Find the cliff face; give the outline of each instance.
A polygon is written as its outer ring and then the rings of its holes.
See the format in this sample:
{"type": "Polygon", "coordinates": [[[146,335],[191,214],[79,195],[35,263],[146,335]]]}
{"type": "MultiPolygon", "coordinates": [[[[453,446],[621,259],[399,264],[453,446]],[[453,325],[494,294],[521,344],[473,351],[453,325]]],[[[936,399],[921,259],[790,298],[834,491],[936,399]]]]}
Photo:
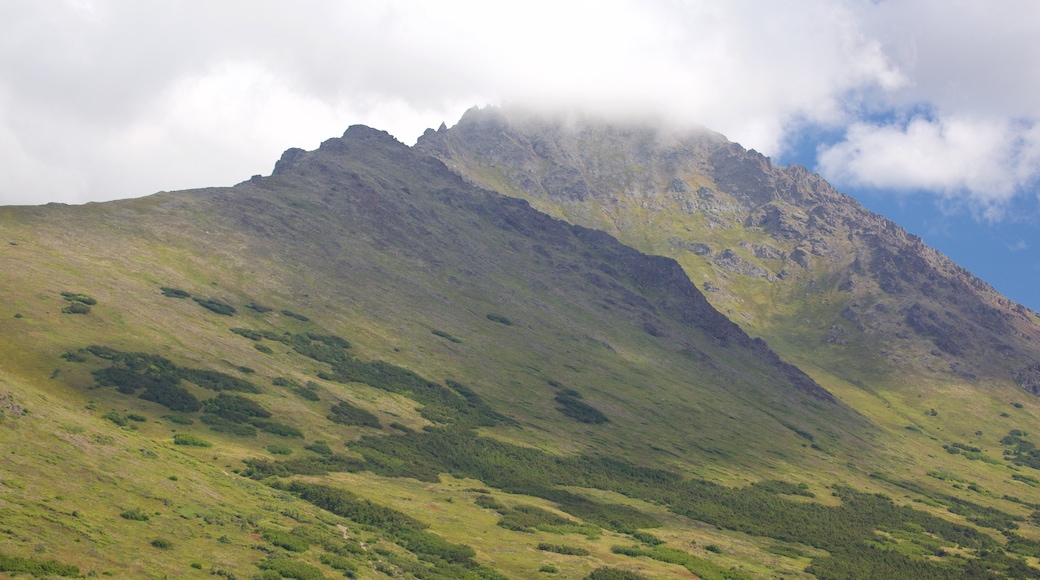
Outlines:
{"type": "Polygon", "coordinates": [[[616,123],[584,118],[549,118],[516,110],[471,109],[454,128],[426,132],[415,147],[440,159],[471,182],[530,200],[538,208],[587,227],[602,229],[645,252],[675,257],[713,304],[751,332],[778,344],[797,344],[800,352],[841,377],[856,381],[910,374],[968,380],[1011,380],[1037,394],[1036,367],[1040,357],[1040,326],[1035,313],[1001,296],[993,288],[884,217],[874,214],[801,166],[777,167],[767,158],[705,130],[675,131],[650,125],[616,123]]]}

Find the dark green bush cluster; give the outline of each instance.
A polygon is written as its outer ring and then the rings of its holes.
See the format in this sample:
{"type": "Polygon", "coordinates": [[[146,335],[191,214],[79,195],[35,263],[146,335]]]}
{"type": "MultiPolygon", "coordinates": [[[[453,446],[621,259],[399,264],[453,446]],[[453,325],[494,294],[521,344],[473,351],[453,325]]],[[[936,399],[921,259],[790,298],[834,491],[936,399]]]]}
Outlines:
{"type": "Polygon", "coordinates": [[[304,449],[308,450],[322,456],[329,457],[333,456],[333,452],[325,440],[317,440],[308,445],[304,446],[304,449]]]}
{"type": "Polygon", "coordinates": [[[514,323],[509,319],[501,315],[489,313],[485,316],[489,320],[503,324],[507,326],[510,326],[514,323]]]}
{"type": "Polygon", "coordinates": [[[442,338],[444,338],[454,343],[459,343],[463,342],[459,339],[444,331],[435,329],[430,331],[431,333],[442,338]]]}
{"type": "Polygon", "coordinates": [[[166,414],[161,417],[175,424],[184,425],[191,425],[195,423],[192,419],[178,415],[166,414]]]}
{"type": "Polygon", "coordinates": [[[400,512],[359,498],[348,491],[323,485],[292,482],[287,489],[306,501],[342,517],[346,517],[360,524],[378,528],[396,543],[425,560],[440,564],[437,569],[449,577],[467,577],[502,578],[502,576],[489,569],[482,568],[473,561],[475,553],[470,547],[451,543],[436,535],[426,531],[428,525],[400,512]],[[476,572],[476,576],[467,574],[466,570],[476,572]]]}
{"type": "Polygon", "coordinates": [[[207,448],[212,447],[212,443],[193,435],[189,434],[178,433],[174,435],[173,440],[174,444],[177,445],[207,448]]]}
{"type": "Polygon", "coordinates": [[[273,434],[281,437],[294,438],[304,438],[303,432],[296,428],[276,421],[259,420],[255,419],[249,423],[264,432],[273,434]]]}
{"type": "Polygon", "coordinates": [[[267,451],[275,455],[291,455],[293,452],[292,448],[283,445],[273,444],[266,447],[267,451]]]}
{"type": "Polygon", "coordinates": [[[602,567],[596,569],[585,578],[585,580],[648,580],[646,577],[640,574],[622,569],[610,567],[602,567]]]}
{"type": "Polygon", "coordinates": [[[120,393],[133,394],[143,388],[140,398],[158,403],[173,411],[196,412],[203,406],[189,391],[178,384],[184,379],[206,389],[218,391],[260,392],[257,387],[247,381],[216,371],[180,367],[161,356],[135,352],[124,353],[104,346],[92,345],[84,350],[113,363],[108,367],[92,371],[98,386],[115,386],[120,393]]]}
{"type": "Polygon", "coordinates": [[[163,295],[167,297],[178,298],[189,298],[190,294],[183,290],[177,288],[162,286],[160,289],[163,295]]]}
{"type": "Polygon", "coordinates": [[[258,331],[251,329],[239,327],[234,327],[229,329],[233,333],[255,341],[259,341],[263,339],[263,335],[258,331]]]}
{"type": "Polygon", "coordinates": [[[537,545],[537,550],[547,551],[564,555],[583,556],[588,556],[590,552],[586,549],[581,547],[542,542],[537,545]]]}
{"type": "Polygon", "coordinates": [[[62,308],[61,312],[67,314],[86,314],[90,313],[91,309],[89,305],[79,302],[71,302],[67,307],[62,308]]]}
{"type": "Polygon", "coordinates": [[[647,546],[655,547],[664,544],[665,542],[652,534],[648,532],[640,531],[636,531],[631,534],[632,537],[647,546]]]}
{"type": "Polygon", "coordinates": [[[127,426],[128,422],[121,414],[114,410],[110,410],[101,417],[110,421],[119,426],[127,426]]]}
{"type": "Polygon", "coordinates": [[[498,501],[493,496],[486,494],[481,494],[474,499],[474,503],[479,506],[486,509],[499,510],[505,509],[505,506],[498,501]]]}
{"type": "Polygon", "coordinates": [[[258,313],[265,313],[273,311],[273,309],[269,307],[253,302],[249,302],[244,307],[258,313]]]}
{"type": "Polygon", "coordinates": [[[311,547],[306,539],[300,537],[284,531],[271,529],[273,530],[267,530],[262,533],[262,537],[267,541],[274,545],[293,552],[305,552],[311,547]]]}
{"type": "Polygon", "coordinates": [[[304,562],[287,558],[270,558],[257,564],[257,566],[263,570],[276,573],[273,577],[284,578],[289,578],[297,580],[323,580],[326,578],[320,569],[304,562]]]}
{"type": "Polygon", "coordinates": [[[236,313],[236,309],[231,305],[215,300],[195,297],[191,299],[204,308],[220,315],[231,316],[236,313]]]}
{"type": "Polygon", "coordinates": [[[328,419],[334,422],[346,425],[362,426],[380,429],[381,425],[378,419],[375,415],[368,411],[344,401],[332,406],[328,419]]]}
{"type": "Polygon", "coordinates": [[[156,538],[150,542],[152,546],[161,549],[170,549],[174,546],[171,541],[161,538],[156,538]]]}
{"type": "MultiPolygon", "coordinates": [[[[677,549],[659,547],[648,549],[641,548],[637,546],[612,546],[611,552],[632,557],[645,557],[664,562],[683,566],[692,573],[705,580],[752,580],[752,576],[742,572],[724,567],[707,560],[677,549]]],[[[705,549],[715,552],[722,552],[717,546],[711,545],[705,549]]]]}
{"type": "Polygon", "coordinates": [[[262,479],[268,477],[287,477],[293,475],[325,475],[331,472],[357,472],[362,470],[365,465],[362,461],[341,455],[331,454],[327,456],[315,457],[301,457],[283,461],[271,461],[263,459],[256,459],[244,460],[248,468],[241,473],[245,476],[256,479],[262,479]]]}
{"type": "Polygon", "coordinates": [[[69,362],[85,362],[87,359],[81,354],[77,352],[73,351],[67,351],[59,357],[69,362]]]}
{"type": "Polygon", "coordinates": [[[560,392],[555,396],[555,401],[562,405],[557,409],[565,415],[583,423],[594,424],[598,424],[610,421],[602,412],[581,400],[583,397],[575,391],[568,389],[560,392]]]}
{"type": "Polygon", "coordinates": [[[80,577],[79,567],[60,563],[53,560],[42,560],[35,558],[27,558],[11,556],[0,553],[0,572],[9,572],[15,574],[28,574],[43,578],[50,576],[75,577],[80,577]]]}
{"type": "Polygon", "coordinates": [[[533,532],[542,526],[562,526],[575,525],[576,522],[535,506],[525,505],[519,505],[511,509],[503,509],[498,526],[515,531],[528,532],[533,532]]]}
{"type": "Polygon", "coordinates": [[[321,563],[332,568],[343,572],[346,577],[352,578],[356,577],[357,567],[352,561],[347,558],[337,554],[331,553],[322,553],[319,559],[321,563]]]}
{"type": "Polygon", "coordinates": [[[1004,452],[1004,457],[1016,465],[1030,467],[1034,469],[1040,469],[1040,451],[1035,444],[1025,439],[1026,433],[1016,428],[1001,440],[1001,444],[1008,448],[1004,452]]]}
{"type": "Polygon", "coordinates": [[[271,417],[271,413],[263,408],[255,401],[244,396],[221,393],[205,402],[204,411],[236,423],[242,423],[247,422],[254,418],[266,418],[271,417]]]}
{"type": "Polygon", "coordinates": [[[124,519],[135,521],[149,521],[149,515],[145,513],[139,508],[133,508],[123,511],[118,515],[124,519]]]}
{"type": "Polygon", "coordinates": [[[796,484],[779,480],[765,480],[751,484],[754,486],[772,494],[793,495],[812,498],[816,496],[808,488],[807,484],[802,483],[796,484]]]}
{"type": "Polygon", "coordinates": [[[97,305],[97,300],[85,294],[68,292],[61,292],[61,296],[66,300],[73,303],[78,303],[90,306],[97,305]]]}
{"type": "Polygon", "coordinates": [[[284,310],[284,308],[281,312],[282,315],[304,322],[308,322],[310,319],[303,315],[293,312],[289,310],[284,310]]]}

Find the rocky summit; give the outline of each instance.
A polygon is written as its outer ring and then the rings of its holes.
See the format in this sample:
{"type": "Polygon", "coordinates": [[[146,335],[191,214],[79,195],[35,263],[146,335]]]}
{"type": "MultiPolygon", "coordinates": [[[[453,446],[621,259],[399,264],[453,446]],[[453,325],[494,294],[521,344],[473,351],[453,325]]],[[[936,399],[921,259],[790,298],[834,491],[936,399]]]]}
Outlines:
{"type": "Polygon", "coordinates": [[[470,110],[457,125],[428,131],[413,148],[374,128],[355,126],[312,151],[287,149],[271,173],[230,187],[161,193],[138,200],[0,210],[0,574],[46,577],[603,579],[902,578],[1040,578],[1040,453],[1036,449],[1040,375],[1036,314],[1007,300],[943,256],[800,167],[782,168],[708,130],[677,130],[661,124],[492,108],[470,110]]]}

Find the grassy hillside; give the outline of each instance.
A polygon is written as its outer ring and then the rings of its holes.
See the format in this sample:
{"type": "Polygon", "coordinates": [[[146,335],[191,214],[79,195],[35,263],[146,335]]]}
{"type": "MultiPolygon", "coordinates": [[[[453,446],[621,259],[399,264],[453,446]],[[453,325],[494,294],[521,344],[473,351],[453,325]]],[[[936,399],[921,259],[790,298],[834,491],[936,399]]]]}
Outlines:
{"type": "Polygon", "coordinates": [[[314,152],[288,151],[273,174],[229,188],[170,193],[103,205],[0,208],[0,429],[6,461],[0,467],[0,570],[51,575],[282,577],[555,578],[627,577],[617,569],[652,577],[949,577],[1030,576],[1040,534],[1031,517],[1040,499],[1029,453],[1036,407],[1022,397],[1001,406],[948,382],[919,385],[923,403],[880,390],[849,398],[840,379],[807,365],[822,386],[845,396],[840,403],[710,308],[674,262],[640,255],[605,236],[548,218],[517,201],[474,189],[438,163],[371,129],[357,127],[314,152]]]}

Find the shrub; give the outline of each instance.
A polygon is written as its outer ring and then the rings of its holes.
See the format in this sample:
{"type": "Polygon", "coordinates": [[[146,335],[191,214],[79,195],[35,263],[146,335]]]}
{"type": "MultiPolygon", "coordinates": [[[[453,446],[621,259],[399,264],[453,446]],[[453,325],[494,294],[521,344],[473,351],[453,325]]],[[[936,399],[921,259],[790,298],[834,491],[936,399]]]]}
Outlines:
{"type": "Polygon", "coordinates": [[[714,544],[710,544],[705,546],[705,550],[715,553],[720,554],[723,552],[722,548],[717,545],[714,544]]]}
{"type": "Polygon", "coordinates": [[[40,560],[32,557],[26,558],[10,556],[0,553],[0,572],[24,573],[39,577],[55,576],[72,577],[80,577],[79,567],[59,563],[53,560],[40,560]]]}
{"type": "Polygon", "coordinates": [[[145,422],[148,420],[145,416],[135,413],[129,413],[126,415],[126,419],[137,422],[145,422]]]}
{"type": "Polygon", "coordinates": [[[603,567],[595,570],[587,576],[585,580],[646,580],[646,577],[640,574],[622,569],[609,567],[603,567]]]}
{"type": "Polygon", "coordinates": [[[543,542],[537,545],[537,549],[539,550],[552,552],[564,555],[586,556],[590,553],[587,549],[580,547],[547,543],[543,542]]]}
{"type": "Polygon", "coordinates": [[[265,419],[271,417],[271,413],[262,408],[259,403],[249,398],[239,395],[231,395],[222,393],[204,403],[204,411],[237,423],[243,423],[255,418],[265,419]]]}
{"type": "Polygon", "coordinates": [[[148,521],[150,517],[139,508],[131,508],[133,509],[125,510],[118,515],[124,519],[135,521],[148,521]]]}
{"type": "Polygon", "coordinates": [[[307,400],[314,401],[319,401],[320,399],[319,395],[313,390],[309,388],[293,388],[292,392],[296,395],[307,400]]]}
{"type": "Polygon", "coordinates": [[[276,558],[264,561],[257,564],[258,567],[266,571],[273,571],[281,575],[282,578],[291,578],[297,580],[324,580],[325,577],[321,570],[311,565],[298,561],[285,558],[276,558]]]}
{"type": "Polygon", "coordinates": [[[233,306],[211,299],[203,299],[195,297],[196,298],[192,298],[197,304],[217,314],[231,316],[237,311],[233,306]]]}
{"type": "Polygon", "coordinates": [[[160,287],[162,294],[167,297],[178,298],[189,298],[190,294],[183,290],[177,288],[169,287],[160,287]]]}
{"type": "Polygon", "coordinates": [[[161,417],[175,424],[184,425],[191,425],[195,423],[192,419],[178,415],[166,414],[161,417]]]}
{"type": "Polygon", "coordinates": [[[478,496],[474,499],[474,503],[482,508],[496,510],[502,510],[506,507],[490,495],[483,494],[478,496]]]}
{"type": "Polygon", "coordinates": [[[114,409],[102,415],[102,418],[106,419],[110,421],[119,426],[127,426],[127,420],[117,412],[114,409]]]}
{"type": "Polygon", "coordinates": [[[194,435],[178,433],[174,435],[173,440],[175,445],[189,446],[207,448],[212,447],[211,443],[194,435]]]}
{"type": "Polygon", "coordinates": [[[67,301],[79,303],[89,306],[96,305],[97,303],[96,299],[84,294],[65,292],[61,292],[61,294],[67,301]]]}
{"type": "Polygon", "coordinates": [[[310,319],[303,315],[293,312],[289,310],[282,310],[281,313],[285,316],[304,322],[308,322],[310,319]]]}
{"type": "Polygon", "coordinates": [[[308,445],[304,446],[304,449],[311,451],[322,456],[330,457],[334,454],[332,450],[324,440],[318,440],[308,445]]]}
{"type": "Polygon", "coordinates": [[[303,433],[297,428],[277,422],[273,421],[254,420],[250,423],[262,431],[283,437],[299,438],[303,438],[303,433]]]}
{"type": "Polygon", "coordinates": [[[588,404],[576,397],[566,392],[562,392],[555,397],[556,401],[562,405],[557,409],[565,415],[583,423],[592,424],[600,424],[610,421],[602,412],[588,404]]]}
{"type": "Polygon", "coordinates": [[[229,329],[233,333],[244,337],[254,341],[259,341],[263,339],[263,335],[259,332],[255,330],[246,328],[234,327],[229,329]]]}
{"type": "Polygon", "coordinates": [[[539,568],[539,572],[549,573],[553,574],[558,573],[558,569],[554,565],[548,564],[539,568]]]}
{"type": "Polygon", "coordinates": [[[511,320],[503,316],[491,313],[487,313],[486,318],[489,320],[503,324],[507,326],[511,326],[513,324],[511,320]]]}
{"type": "Polygon", "coordinates": [[[254,344],[254,349],[265,354],[273,354],[273,350],[269,347],[265,345],[261,344],[254,344]]]}
{"type": "Polygon", "coordinates": [[[250,302],[245,305],[245,307],[258,313],[262,313],[271,312],[273,309],[269,307],[258,304],[254,302],[250,302]]]}
{"type": "Polygon", "coordinates": [[[74,302],[66,307],[62,308],[61,312],[68,314],[88,314],[91,310],[89,306],[85,304],[78,302],[74,302]]]}
{"type": "Polygon", "coordinates": [[[332,407],[328,419],[334,422],[347,425],[365,426],[375,428],[381,428],[381,424],[376,416],[367,410],[357,407],[347,402],[341,402],[332,407]]]}
{"type": "Polygon", "coordinates": [[[299,386],[297,382],[291,379],[283,377],[275,377],[272,381],[272,385],[277,386],[299,386]]]}
{"type": "Polygon", "coordinates": [[[86,358],[80,354],[74,351],[67,351],[59,357],[70,362],[85,362],[86,358]]]}
{"type": "Polygon", "coordinates": [[[648,546],[655,547],[664,543],[664,541],[647,532],[637,531],[631,534],[633,538],[648,546]]]}
{"type": "Polygon", "coordinates": [[[152,546],[161,549],[170,549],[174,546],[171,541],[161,538],[156,538],[150,542],[152,546]]]}
{"type": "Polygon", "coordinates": [[[266,447],[267,451],[275,455],[290,455],[293,453],[293,449],[283,445],[273,444],[266,447]]]}
{"type": "Polygon", "coordinates": [[[256,437],[256,428],[250,425],[238,423],[229,420],[214,414],[206,413],[199,418],[203,423],[209,426],[211,430],[220,433],[228,433],[239,436],[252,437],[256,437]]]}
{"type": "Polygon", "coordinates": [[[434,329],[430,332],[435,335],[446,339],[452,342],[457,343],[461,343],[462,341],[446,332],[439,330],[434,329]]]}
{"type": "Polygon", "coordinates": [[[274,545],[293,552],[304,552],[308,550],[310,546],[308,542],[302,538],[280,530],[268,530],[262,533],[263,538],[274,545]]]}

